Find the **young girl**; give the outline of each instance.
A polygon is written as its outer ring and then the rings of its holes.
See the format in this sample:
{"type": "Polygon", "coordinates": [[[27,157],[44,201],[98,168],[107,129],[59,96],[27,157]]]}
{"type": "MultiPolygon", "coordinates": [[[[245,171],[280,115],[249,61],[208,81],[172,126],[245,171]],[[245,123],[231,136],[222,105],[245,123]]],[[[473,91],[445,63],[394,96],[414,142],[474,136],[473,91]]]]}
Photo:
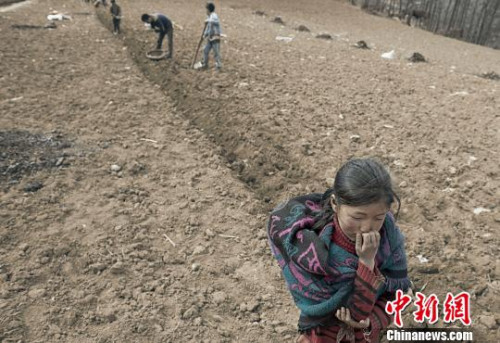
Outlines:
{"type": "Polygon", "coordinates": [[[390,175],[380,163],[370,158],[350,160],[339,169],[333,186],[322,195],[317,193],[294,198],[281,204],[272,211],[268,224],[268,232],[271,249],[281,268],[291,294],[300,312],[298,327],[301,334],[296,343],[378,342],[381,329],[385,328],[391,323],[384,306],[393,296],[397,289],[407,290],[411,284],[408,278],[403,237],[390,210],[392,204],[397,200],[399,212],[400,202],[392,187],[390,175]]]}

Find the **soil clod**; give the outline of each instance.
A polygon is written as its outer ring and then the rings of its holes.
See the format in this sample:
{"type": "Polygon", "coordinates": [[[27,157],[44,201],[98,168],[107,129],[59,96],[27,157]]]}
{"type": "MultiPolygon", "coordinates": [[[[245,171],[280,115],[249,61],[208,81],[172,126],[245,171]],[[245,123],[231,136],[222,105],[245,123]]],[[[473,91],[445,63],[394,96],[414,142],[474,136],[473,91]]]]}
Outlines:
{"type": "Polygon", "coordinates": [[[426,62],[426,61],[425,57],[421,54],[417,52],[414,52],[408,59],[409,61],[413,63],[426,62]]]}
{"type": "Polygon", "coordinates": [[[33,181],[35,182],[29,182],[23,189],[24,192],[35,192],[43,188],[43,183],[42,183],[38,181],[33,181]]]}
{"type": "Polygon", "coordinates": [[[310,32],[310,30],[307,26],[303,25],[299,25],[296,29],[297,31],[302,32],[310,32]]]}
{"type": "Polygon", "coordinates": [[[357,42],[354,46],[360,49],[370,49],[366,42],[362,40],[361,40],[357,42]]]}
{"type": "Polygon", "coordinates": [[[490,71],[492,72],[486,72],[479,75],[480,77],[491,80],[500,81],[500,74],[494,73],[496,72],[490,71]]]}
{"type": "Polygon", "coordinates": [[[281,17],[280,16],[276,16],[276,18],[275,16],[271,22],[282,25],[285,25],[285,23],[281,17]]]}
{"type": "Polygon", "coordinates": [[[317,34],[315,37],[319,39],[330,40],[332,40],[333,39],[331,34],[325,33],[319,33],[321,34],[317,34]]]}

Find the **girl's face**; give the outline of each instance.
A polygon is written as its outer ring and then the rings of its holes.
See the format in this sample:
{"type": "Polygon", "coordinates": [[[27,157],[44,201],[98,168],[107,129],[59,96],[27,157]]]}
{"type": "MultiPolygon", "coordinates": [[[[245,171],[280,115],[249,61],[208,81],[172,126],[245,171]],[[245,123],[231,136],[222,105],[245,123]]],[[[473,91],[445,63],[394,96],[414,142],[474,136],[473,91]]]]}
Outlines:
{"type": "MultiPolygon", "coordinates": [[[[374,203],[360,206],[354,206],[342,205],[333,207],[337,214],[339,223],[342,230],[351,240],[355,241],[357,233],[366,233],[374,231],[380,231],[385,219],[385,217],[390,208],[384,201],[374,203]]],[[[333,203],[332,206],[336,206],[333,203]]]]}

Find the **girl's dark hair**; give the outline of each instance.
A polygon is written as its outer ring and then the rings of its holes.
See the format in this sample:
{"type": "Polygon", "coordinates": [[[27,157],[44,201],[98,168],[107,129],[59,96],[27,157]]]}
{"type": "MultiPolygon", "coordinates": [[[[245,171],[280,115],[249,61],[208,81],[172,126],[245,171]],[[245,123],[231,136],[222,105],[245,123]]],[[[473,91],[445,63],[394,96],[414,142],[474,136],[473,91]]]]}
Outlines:
{"type": "Polygon", "coordinates": [[[334,195],[337,206],[345,205],[352,206],[359,206],[371,204],[376,202],[383,201],[390,207],[396,200],[398,203],[398,208],[395,217],[397,218],[401,206],[400,199],[392,188],[391,176],[382,164],[371,158],[361,158],[357,159],[353,159],[344,164],[337,172],[333,186],[325,191],[322,197],[322,210],[317,216],[316,222],[313,227],[313,230],[320,230],[327,224],[333,220],[334,211],[331,205],[331,196],[334,195]]]}
{"type": "Polygon", "coordinates": [[[214,12],[215,10],[215,5],[213,3],[209,2],[208,4],[207,2],[206,9],[210,12],[214,12]]]}
{"type": "Polygon", "coordinates": [[[150,17],[150,15],[148,14],[142,14],[141,19],[141,21],[146,22],[147,22],[150,17]]]}

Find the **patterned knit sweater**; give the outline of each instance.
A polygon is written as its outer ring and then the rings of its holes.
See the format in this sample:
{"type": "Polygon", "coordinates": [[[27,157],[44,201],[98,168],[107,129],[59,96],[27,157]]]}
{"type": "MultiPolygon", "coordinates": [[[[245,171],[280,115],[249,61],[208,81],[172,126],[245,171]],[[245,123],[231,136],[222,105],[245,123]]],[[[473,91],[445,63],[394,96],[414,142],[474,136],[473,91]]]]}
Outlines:
{"type": "MultiPolygon", "coordinates": [[[[321,211],[321,194],[310,194],[305,196],[298,197],[281,204],[273,210],[268,222],[268,233],[271,249],[281,268],[289,290],[301,314],[299,320],[299,331],[314,334],[319,330],[329,330],[328,336],[333,336],[335,342],[342,326],[333,314],[341,307],[348,307],[354,320],[358,321],[370,317],[373,338],[377,335],[379,330],[387,326],[389,319],[385,314],[385,303],[397,289],[407,290],[411,284],[407,276],[403,236],[394,223],[394,218],[389,213],[380,232],[381,236],[380,245],[375,260],[376,268],[372,271],[358,261],[353,243],[342,232],[334,220],[318,232],[312,230],[316,217],[321,211]]],[[[356,340],[363,343],[363,332],[355,332],[356,340]]]]}

